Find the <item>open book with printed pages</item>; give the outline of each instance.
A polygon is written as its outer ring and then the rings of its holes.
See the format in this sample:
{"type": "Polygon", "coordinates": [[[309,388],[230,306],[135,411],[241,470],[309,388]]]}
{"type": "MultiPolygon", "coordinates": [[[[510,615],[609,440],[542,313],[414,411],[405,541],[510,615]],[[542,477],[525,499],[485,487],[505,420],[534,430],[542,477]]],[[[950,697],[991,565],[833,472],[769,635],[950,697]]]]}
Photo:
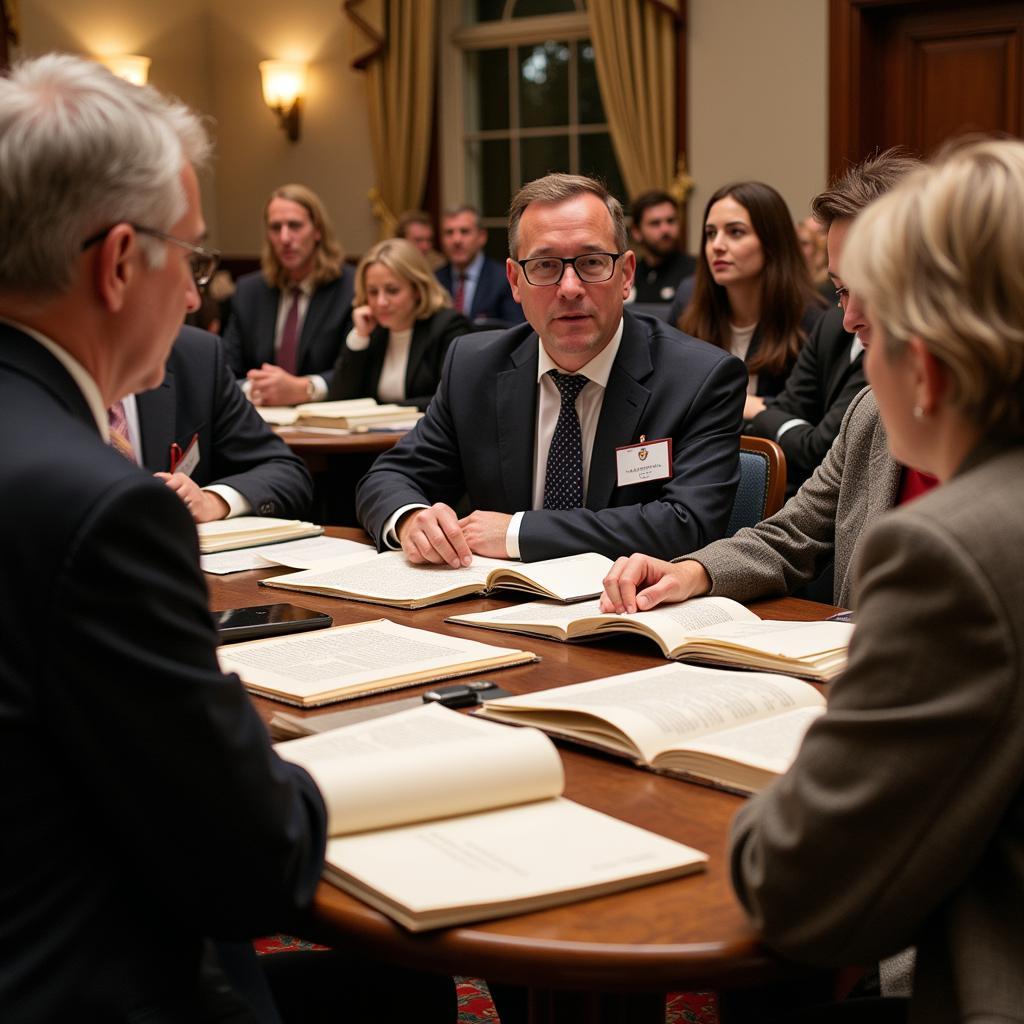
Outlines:
{"type": "Polygon", "coordinates": [[[208,554],[316,536],[323,534],[323,527],[307,522],[255,516],[241,516],[233,518],[204,523],[197,525],[201,554],[208,554]]]}
{"type": "Polygon", "coordinates": [[[324,877],[414,932],[532,911],[702,871],[708,858],[701,852],[562,798],[564,779],[560,756],[550,740],[537,730],[504,729],[431,704],[419,708],[276,745],[281,756],[306,768],[318,784],[327,806],[329,832],[324,877]]]}
{"type": "Polygon", "coordinates": [[[808,726],[825,710],[825,700],[813,685],[791,677],[672,664],[526,695],[493,699],[474,712],[476,716],[512,724],[537,727],[548,733],[630,759],[640,767],[745,794],[758,791],[791,766],[808,726]]]}
{"type": "Polygon", "coordinates": [[[634,614],[601,613],[598,600],[567,607],[540,600],[491,611],[448,617],[449,622],[564,641],[584,640],[616,633],[637,634],[654,640],[667,658],[790,674],[818,681],[829,681],[845,667],[853,624],[833,621],[804,622],[763,620],[740,604],[724,597],[699,598],[634,614]]]}
{"type": "Polygon", "coordinates": [[[397,624],[385,618],[286,636],[243,642],[220,647],[217,652],[222,671],[237,673],[248,691],[300,707],[313,707],[350,698],[463,675],[493,670],[539,660],[532,652],[489,645],[397,624]]]}
{"type": "Polygon", "coordinates": [[[528,563],[475,556],[470,567],[453,569],[445,565],[411,564],[400,550],[381,553],[355,554],[326,562],[311,570],[271,578],[260,582],[265,586],[358,600],[395,607],[416,609],[471,595],[487,594],[496,589],[511,589],[566,602],[583,600],[601,593],[603,579],[613,564],[607,557],[593,552],[528,563]]]}

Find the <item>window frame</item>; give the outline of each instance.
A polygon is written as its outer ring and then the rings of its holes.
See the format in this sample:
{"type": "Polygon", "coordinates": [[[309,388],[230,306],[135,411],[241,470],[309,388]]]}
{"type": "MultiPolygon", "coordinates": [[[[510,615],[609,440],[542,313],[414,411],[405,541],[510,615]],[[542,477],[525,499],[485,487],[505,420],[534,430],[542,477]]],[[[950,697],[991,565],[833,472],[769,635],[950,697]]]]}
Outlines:
{"type": "MultiPolygon", "coordinates": [[[[576,43],[592,37],[589,15],[584,8],[576,12],[515,18],[506,16],[503,20],[464,24],[464,0],[442,0],[440,7],[440,41],[438,122],[440,146],[439,172],[441,212],[465,202],[480,206],[480,197],[469,193],[467,147],[471,142],[509,139],[512,151],[510,173],[512,182],[521,180],[521,155],[516,143],[529,138],[568,137],[570,166],[578,166],[580,136],[589,134],[601,135],[610,133],[608,123],[580,124],[578,88],[570,88],[568,133],[563,127],[525,127],[510,124],[508,129],[466,130],[466,114],[474,97],[472,76],[466,73],[466,54],[473,50],[512,49],[511,59],[515,61],[515,48],[547,41],[566,42],[570,47],[569,76],[574,87],[578,84],[578,59],[576,43]]],[[[519,76],[510,66],[510,106],[514,110],[518,109],[519,76]]],[[[502,230],[506,226],[504,217],[482,217],[483,227],[502,230]]]]}

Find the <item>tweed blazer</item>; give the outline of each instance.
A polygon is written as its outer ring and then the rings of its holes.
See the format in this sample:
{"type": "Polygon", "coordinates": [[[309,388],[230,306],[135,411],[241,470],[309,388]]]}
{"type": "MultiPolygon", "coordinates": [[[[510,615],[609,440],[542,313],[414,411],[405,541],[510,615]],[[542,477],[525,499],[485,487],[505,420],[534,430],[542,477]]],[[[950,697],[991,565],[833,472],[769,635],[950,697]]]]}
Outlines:
{"type": "Polygon", "coordinates": [[[976,450],[950,481],[883,517],[861,541],[854,599],[858,622],[846,671],[831,684],[827,712],[810,727],[792,770],[740,809],[733,825],[732,874],[737,893],[768,943],[790,958],[824,967],[870,962],[914,943],[917,953],[910,1017],[912,1024],[1024,1022],[1024,614],[1024,576],[1019,563],[1024,544],[1024,445],[976,450]]]}
{"type": "Polygon", "coordinates": [[[864,531],[896,503],[902,468],[889,456],[885,432],[870,388],[864,388],[849,406],[838,436],[821,465],[775,516],[686,556],[703,564],[712,581],[712,594],[742,601],[790,593],[799,586],[814,581],[834,558],[834,600],[839,606],[850,607],[853,565],[864,531]]]}

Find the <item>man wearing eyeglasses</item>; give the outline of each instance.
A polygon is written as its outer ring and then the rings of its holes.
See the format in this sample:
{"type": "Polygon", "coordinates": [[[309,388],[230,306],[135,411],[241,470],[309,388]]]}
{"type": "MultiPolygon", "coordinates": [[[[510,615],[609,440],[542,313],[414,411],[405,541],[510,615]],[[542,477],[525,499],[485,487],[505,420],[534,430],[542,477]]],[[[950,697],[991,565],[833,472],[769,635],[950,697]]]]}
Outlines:
{"type": "Polygon", "coordinates": [[[390,452],[381,456],[357,489],[357,513],[380,549],[400,547],[411,562],[468,566],[473,554],[534,560],[594,550],[613,557],[633,550],[641,539],[667,554],[680,544],[688,551],[724,533],[738,477],[738,438],[745,386],[743,364],[717,348],[681,334],[669,325],[622,310],[636,270],[620,204],[596,180],[555,173],[524,186],[512,201],[507,279],[529,322],[520,327],[457,340],[448,352],[439,389],[423,420],[390,452]],[[465,494],[470,511],[460,518],[452,508],[465,494]]]}
{"type": "Polygon", "coordinates": [[[238,680],[220,673],[192,521],[168,489],[109,448],[107,409],[125,394],[157,387],[184,314],[198,305],[196,262],[205,232],[196,173],[210,147],[198,118],[181,105],[116,78],[94,62],[50,54],[17,66],[0,83],[0,217],[4,239],[0,255],[0,482],[0,642],[0,773],[13,782],[0,788],[0,874],[7,881],[0,889],[0,1014],[6,1023],[61,1020],[254,1021],[258,1018],[227,981],[211,938],[262,934],[310,903],[322,863],[326,812],[308,774],[278,759],[238,680]]]}

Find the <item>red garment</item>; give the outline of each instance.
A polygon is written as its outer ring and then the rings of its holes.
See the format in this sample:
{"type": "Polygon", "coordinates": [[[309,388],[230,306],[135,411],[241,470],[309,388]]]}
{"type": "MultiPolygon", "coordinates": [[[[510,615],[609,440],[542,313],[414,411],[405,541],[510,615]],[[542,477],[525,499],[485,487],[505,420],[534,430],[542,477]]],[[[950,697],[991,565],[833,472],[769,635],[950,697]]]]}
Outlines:
{"type": "Polygon", "coordinates": [[[929,474],[903,466],[897,501],[898,506],[904,504],[928,492],[939,483],[938,478],[929,474]]]}

